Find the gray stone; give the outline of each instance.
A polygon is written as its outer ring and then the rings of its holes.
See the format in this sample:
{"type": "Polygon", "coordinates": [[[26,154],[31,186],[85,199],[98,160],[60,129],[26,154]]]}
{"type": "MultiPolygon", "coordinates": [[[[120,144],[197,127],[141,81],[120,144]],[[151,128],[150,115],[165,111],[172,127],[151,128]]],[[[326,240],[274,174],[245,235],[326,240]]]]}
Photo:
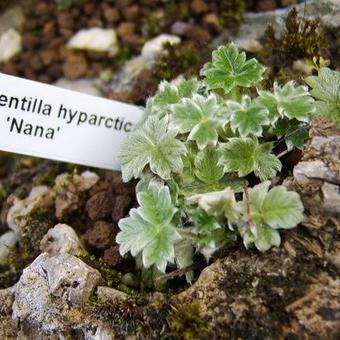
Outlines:
{"type": "Polygon", "coordinates": [[[83,29],[77,32],[68,42],[67,47],[73,49],[86,50],[109,53],[109,55],[113,56],[117,54],[119,50],[118,42],[116,33],[114,29],[105,29],[97,27],[87,29],[83,29]]]}
{"type": "Polygon", "coordinates": [[[141,55],[138,56],[126,62],[120,71],[114,76],[110,86],[113,91],[118,92],[129,92],[133,87],[139,75],[145,70],[151,69],[154,63],[157,58],[164,50],[163,46],[166,42],[170,42],[171,44],[175,44],[180,42],[180,38],[174,35],[165,34],[161,34],[145,43],[143,47],[141,55]]]}
{"type": "Polygon", "coordinates": [[[11,28],[7,31],[1,34],[0,39],[0,62],[6,62],[8,61],[22,50],[22,39],[20,34],[16,30],[11,28]]]}
{"type": "Polygon", "coordinates": [[[56,86],[74,91],[92,95],[100,97],[104,96],[103,95],[96,85],[96,80],[94,79],[80,79],[72,81],[64,78],[62,78],[57,81],[53,84],[56,86]]]}
{"type": "Polygon", "coordinates": [[[50,229],[41,241],[40,246],[41,251],[49,254],[50,255],[64,254],[68,254],[76,256],[80,256],[86,254],[86,251],[84,247],[79,238],[73,229],[73,228],[65,224],[57,224],[54,228],[50,229]]]}
{"type": "Polygon", "coordinates": [[[328,181],[328,182],[340,184],[340,179],[339,175],[332,171],[327,166],[323,161],[319,160],[313,161],[303,161],[298,163],[293,170],[294,176],[296,180],[300,185],[313,184],[313,181],[321,180],[322,181],[328,181]]]}
{"type": "Polygon", "coordinates": [[[29,324],[31,328],[37,328],[44,332],[58,332],[63,331],[70,320],[65,319],[63,313],[67,313],[71,306],[79,307],[84,305],[88,300],[94,290],[100,283],[102,279],[100,273],[87,265],[79,259],[69,254],[61,254],[50,257],[45,252],[37,257],[35,261],[28,267],[24,270],[16,287],[15,297],[15,301],[13,305],[13,316],[14,320],[29,324]]]}
{"type": "Polygon", "coordinates": [[[5,264],[7,259],[8,255],[10,252],[11,247],[14,247],[17,242],[19,241],[20,237],[19,233],[17,232],[12,231],[8,231],[0,237],[0,264],[5,264]]]}
{"type": "Polygon", "coordinates": [[[109,300],[110,301],[115,302],[119,302],[124,301],[128,299],[128,295],[125,293],[115,289],[109,287],[103,286],[98,286],[97,289],[97,297],[102,300],[105,301],[109,300]]]}
{"type": "Polygon", "coordinates": [[[16,220],[19,217],[28,215],[38,210],[47,209],[53,206],[54,202],[55,194],[54,190],[46,186],[35,186],[31,191],[28,197],[24,199],[20,199],[16,197],[13,197],[13,204],[10,208],[7,215],[7,223],[9,228],[15,232],[20,232],[20,226],[16,220]]]}
{"type": "Polygon", "coordinates": [[[323,196],[323,207],[325,211],[328,211],[332,213],[340,215],[340,187],[336,185],[329,183],[325,182],[321,188],[323,196]]]}

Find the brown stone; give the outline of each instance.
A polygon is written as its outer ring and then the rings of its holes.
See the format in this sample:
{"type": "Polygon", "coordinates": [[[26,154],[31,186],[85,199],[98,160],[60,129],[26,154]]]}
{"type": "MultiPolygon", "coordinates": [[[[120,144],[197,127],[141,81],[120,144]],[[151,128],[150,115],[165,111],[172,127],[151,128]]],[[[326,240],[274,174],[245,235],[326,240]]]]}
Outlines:
{"type": "Polygon", "coordinates": [[[97,221],[94,226],[94,227],[90,229],[85,233],[84,238],[87,242],[87,243],[95,248],[100,249],[105,249],[112,245],[115,241],[115,237],[117,233],[117,230],[112,223],[110,223],[103,221],[97,221]]]}
{"type": "Polygon", "coordinates": [[[56,34],[56,25],[54,21],[49,21],[44,25],[43,29],[43,33],[45,37],[49,39],[53,39],[56,34]]]}
{"type": "Polygon", "coordinates": [[[137,20],[140,14],[140,10],[139,6],[135,5],[133,5],[128,7],[127,7],[122,10],[123,15],[126,19],[130,21],[137,20]]]}
{"type": "Polygon", "coordinates": [[[60,28],[67,29],[73,29],[74,27],[74,22],[72,17],[69,12],[65,11],[61,12],[59,12],[57,18],[58,23],[60,28]]]}
{"type": "Polygon", "coordinates": [[[120,246],[116,245],[109,248],[104,251],[103,261],[108,265],[112,267],[114,267],[120,264],[123,260],[119,252],[119,247],[120,246]]]}
{"type": "Polygon", "coordinates": [[[113,194],[109,191],[102,191],[94,195],[87,201],[86,206],[86,210],[90,218],[95,221],[98,220],[104,219],[110,216],[114,205],[114,198],[113,194]]]}
{"type": "Polygon", "coordinates": [[[113,221],[117,222],[122,218],[124,218],[127,214],[131,205],[132,201],[131,197],[129,196],[123,195],[119,195],[115,197],[115,199],[113,209],[111,216],[113,221]]]}
{"type": "Polygon", "coordinates": [[[51,65],[56,59],[57,57],[55,50],[49,49],[47,50],[43,50],[40,54],[41,59],[44,65],[47,66],[51,65]]]}
{"type": "Polygon", "coordinates": [[[223,29],[222,25],[220,24],[218,16],[214,13],[208,13],[210,14],[206,14],[203,18],[203,23],[210,29],[217,33],[220,33],[223,29]]]}
{"type": "Polygon", "coordinates": [[[31,67],[33,71],[38,71],[42,70],[43,66],[44,66],[40,57],[39,54],[33,54],[31,58],[29,60],[29,67],[31,67]]]}
{"type": "Polygon", "coordinates": [[[105,19],[108,23],[113,23],[117,22],[120,18],[120,17],[119,13],[117,9],[105,3],[102,5],[102,14],[105,19]]]}
{"type": "Polygon", "coordinates": [[[200,0],[195,0],[191,2],[191,8],[195,14],[198,14],[207,13],[205,12],[209,11],[209,6],[204,2],[206,1],[200,0]]]}
{"type": "Polygon", "coordinates": [[[74,80],[83,76],[85,76],[88,70],[88,65],[86,59],[82,56],[78,54],[72,54],[70,55],[69,55],[66,61],[63,65],[62,67],[65,77],[71,80],[74,80]]]}
{"type": "Polygon", "coordinates": [[[117,28],[117,33],[119,37],[123,40],[128,36],[130,36],[133,34],[134,34],[136,26],[133,22],[122,22],[117,28]]]}
{"type": "Polygon", "coordinates": [[[275,0],[262,0],[257,2],[256,9],[259,11],[266,11],[273,10],[277,8],[277,5],[275,0]]]}

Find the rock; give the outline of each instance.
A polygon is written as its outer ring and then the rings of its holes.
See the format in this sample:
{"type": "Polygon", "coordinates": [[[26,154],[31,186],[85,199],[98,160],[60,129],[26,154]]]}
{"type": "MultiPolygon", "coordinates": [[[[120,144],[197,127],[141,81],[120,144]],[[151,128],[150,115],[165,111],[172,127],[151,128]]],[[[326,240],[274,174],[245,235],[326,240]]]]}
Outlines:
{"type": "Polygon", "coordinates": [[[174,35],[165,34],[161,34],[145,43],[142,49],[141,53],[143,57],[150,60],[154,60],[164,49],[163,47],[165,43],[170,43],[171,45],[180,43],[181,39],[178,37],[174,35]]]}
{"type": "Polygon", "coordinates": [[[206,12],[209,11],[209,6],[204,2],[206,1],[200,0],[195,0],[191,2],[191,7],[194,13],[197,14],[201,14],[206,12]]]}
{"type": "Polygon", "coordinates": [[[14,320],[30,325],[30,328],[49,333],[64,331],[68,326],[68,322],[72,322],[66,316],[72,306],[81,307],[86,303],[94,290],[100,283],[102,279],[98,271],[88,266],[78,258],[68,254],[60,254],[51,257],[44,253],[37,257],[33,263],[24,270],[16,287],[15,297],[15,301],[13,305],[13,316],[14,320]]]}
{"type": "Polygon", "coordinates": [[[75,91],[96,96],[100,97],[104,96],[95,84],[95,79],[83,79],[73,80],[73,81],[63,78],[62,78],[57,81],[53,84],[56,86],[74,91],[75,91]]]}
{"type": "Polygon", "coordinates": [[[112,91],[119,92],[130,92],[138,78],[142,73],[144,71],[152,68],[153,64],[157,58],[164,50],[163,45],[167,42],[172,44],[176,44],[180,42],[180,38],[176,36],[167,34],[162,34],[145,43],[142,49],[141,55],[134,58],[126,62],[122,68],[118,73],[113,79],[111,85],[112,91]]]}
{"type": "Polygon", "coordinates": [[[76,173],[72,174],[66,173],[58,175],[55,181],[55,185],[56,197],[55,203],[56,215],[58,219],[60,219],[76,210],[82,205],[83,201],[83,193],[87,191],[97,183],[99,179],[98,175],[92,172],[86,171],[80,175],[76,173]]]}
{"type": "Polygon", "coordinates": [[[87,243],[95,248],[100,249],[105,249],[107,248],[114,243],[115,237],[117,233],[117,231],[113,224],[103,221],[97,221],[94,226],[94,227],[90,229],[85,233],[84,238],[87,242],[87,243]]]}
{"type": "Polygon", "coordinates": [[[20,34],[14,29],[9,29],[9,30],[1,34],[0,39],[0,62],[6,62],[10,60],[10,59],[21,51],[22,45],[22,39],[20,34]]]}
{"type": "Polygon", "coordinates": [[[97,297],[101,300],[106,301],[108,300],[115,303],[125,301],[128,299],[128,295],[127,294],[116,289],[111,288],[104,286],[98,286],[97,289],[97,297]]]}
{"type": "Polygon", "coordinates": [[[40,248],[42,252],[46,252],[51,256],[59,254],[68,254],[76,256],[80,256],[86,254],[86,251],[80,240],[75,232],[72,227],[65,224],[57,224],[54,228],[50,229],[40,242],[40,248]]]}
{"type": "Polygon", "coordinates": [[[323,161],[319,160],[313,161],[304,161],[300,162],[295,166],[294,171],[294,176],[297,182],[301,185],[311,184],[317,180],[333,182],[334,181],[340,183],[338,175],[330,170],[323,161]]]}
{"type": "Polygon", "coordinates": [[[67,79],[74,80],[81,77],[86,76],[86,75],[88,71],[88,64],[84,56],[76,54],[69,54],[71,55],[67,56],[66,60],[62,66],[63,71],[64,75],[67,79]]]}
{"type": "Polygon", "coordinates": [[[114,202],[114,206],[112,208],[112,212],[111,217],[113,221],[117,222],[122,218],[126,216],[130,208],[132,202],[132,198],[130,196],[124,195],[117,195],[115,198],[114,202]]]}
{"type": "Polygon", "coordinates": [[[91,197],[87,202],[86,205],[86,210],[90,218],[95,221],[99,220],[104,219],[111,215],[111,212],[113,208],[114,201],[114,197],[112,193],[108,189],[107,191],[103,191],[99,192],[91,197]]]}
{"type": "Polygon", "coordinates": [[[138,5],[134,5],[130,6],[123,8],[122,13],[126,20],[133,21],[137,20],[140,15],[140,9],[138,5]]]}
{"type": "Polygon", "coordinates": [[[171,26],[171,33],[186,37],[195,41],[200,44],[203,44],[209,42],[211,38],[210,34],[204,29],[197,25],[194,25],[186,22],[178,21],[171,26]]]}
{"type": "Polygon", "coordinates": [[[55,194],[54,190],[45,186],[35,186],[31,191],[28,197],[22,200],[15,197],[13,199],[13,204],[9,210],[7,216],[7,223],[9,228],[16,232],[20,232],[20,226],[16,223],[16,218],[28,215],[38,210],[45,210],[53,206],[54,202],[55,194]]]}
{"type": "Polygon", "coordinates": [[[322,191],[324,203],[323,208],[324,206],[324,210],[337,215],[340,215],[340,187],[334,184],[329,183],[325,182],[322,187],[322,191]]]}
{"type": "Polygon", "coordinates": [[[21,30],[22,27],[25,19],[22,7],[18,6],[16,6],[10,8],[3,13],[0,17],[0,35],[5,32],[12,28],[17,30],[21,30]]]}
{"type": "Polygon", "coordinates": [[[104,251],[103,260],[108,266],[113,267],[114,267],[122,263],[123,259],[119,251],[119,247],[118,245],[114,245],[104,251]]]}
{"type": "Polygon", "coordinates": [[[204,24],[209,28],[218,33],[222,31],[223,29],[222,25],[220,23],[218,16],[214,13],[209,13],[204,16],[203,19],[204,24]]]}
{"type": "Polygon", "coordinates": [[[95,27],[88,29],[83,29],[77,32],[68,42],[67,47],[72,49],[87,50],[101,52],[107,52],[111,57],[117,54],[119,50],[115,29],[104,29],[95,27]]]}
{"type": "Polygon", "coordinates": [[[4,234],[0,236],[0,265],[2,265],[6,264],[6,261],[12,247],[14,247],[19,240],[21,235],[17,232],[11,231],[9,231],[4,234]]]}
{"type": "Polygon", "coordinates": [[[15,322],[11,319],[12,305],[14,300],[15,286],[5,289],[0,289],[0,339],[19,339],[19,331],[17,327],[15,322]]]}

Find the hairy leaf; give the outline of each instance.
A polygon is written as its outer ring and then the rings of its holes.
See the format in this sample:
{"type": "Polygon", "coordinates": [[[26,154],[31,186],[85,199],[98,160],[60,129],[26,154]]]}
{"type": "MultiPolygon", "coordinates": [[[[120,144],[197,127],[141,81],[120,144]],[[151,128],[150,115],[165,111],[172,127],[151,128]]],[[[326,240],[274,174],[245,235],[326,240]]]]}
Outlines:
{"type": "Polygon", "coordinates": [[[290,229],[294,227],[303,220],[303,206],[298,194],[294,192],[290,192],[283,186],[277,186],[268,191],[271,182],[267,181],[256,186],[248,191],[248,197],[246,197],[244,202],[240,205],[242,209],[242,213],[245,217],[249,226],[243,236],[244,242],[247,247],[252,243],[261,251],[266,251],[273,245],[278,246],[280,243],[280,237],[276,229],[290,229]]]}
{"type": "Polygon", "coordinates": [[[160,187],[156,185],[150,184],[148,191],[137,193],[137,199],[140,207],[136,209],[131,209],[129,217],[121,219],[118,226],[121,230],[116,237],[116,241],[120,246],[120,252],[122,256],[129,252],[132,256],[136,256],[142,252],[143,265],[147,268],[155,264],[160,271],[165,272],[166,267],[168,262],[173,263],[175,255],[174,247],[174,243],[181,238],[175,228],[171,223],[176,210],[172,204],[169,189],[167,186],[160,187]]]}
{"type": "MultiPolygon", "coordinates": [[[[184,268],[192,264],[193,264],[194,252],[194,248],[190,240],[182,239],[175,243],[175,260],[179,268],[184,268]]],[[[193,281],[194,275],[193,271],[190,271],[185,274],[187,282],[191,283],[193,281]]]]}
{"type": "Polygon", "coordinates": [[[229,46],[223,46],[212,52],[212,62],[206,64],[200,73],[206,77],[206,82],[212,90],[220,88],[228,92],[237,86],[248,87],[252,86],[257,82],[262,79],[262,75],[264,71],[264,67],[255,59],[246,60],[246,56],[244,52],[240,53],[234,44],[230,44],[229,46]]]}
{"type": "Polygon", "coordinates": [[[165,114],[170,112],[170,107],[174,104],[179,103],[181,99],[186,97],[190,98],[194,93],[197,93],[200,87],[200,82],[195,78],[187,80],[182,79],[179,83],[175,85],[164,80],[160,84],[157,92],[155,96],[149,99],[147,103],[147,108],[151,113],[156,114],[161,118],[165,114]]]}
{"type": "Polygon", "coordinates": [[[168,130],[168,123],[166,117],[160,120],[156,117],[150,116],[146,121],[142,127],[129,134],[122,146],[121,150],[119,154],[119,159],[122,166],[123,181],[127,181],[134,177],[135,178],[141,177],[144,169],[148,164],[152,172],[164,179],[170,178],[171,172],[180,172],[183,166],[181,155],[186,154],[186,147],[182,142],[176,139],[174,131],[168,130]]]}
{"type": "Polygon", "coordinates": [[[227,107],[231,110],[232,114],[231,125],[233,132],[238,132],[241,137],[246,137],[250,135],[258,136],[262,136],[263,126],[269,124],[268,114],[268,110],[264,107],[251,100],[249,96],[244,96],[241,103],[233,101],[227,101],[227,107]]]}
{"type": "Polygon", "coordinates": [[[315,110],[314,100],[309,93],[307,87],[303,86],[294,87],[294,82],[290,81],[283,86],[278,86],[275,82],[273,92],[259,90],[258,103],[269,109],[269,117],[272,123],[275,123],[278,119],[283,118],[295,119],[299,121],[306,122],[310,120],[311,113],[315,110]]]}
{"type": "Polygon", "coordinates": [[[170,127],[180,133],[189,133],[188,140],[192,140],[196,141],[198,148],[202,149],[209,145],[215,146],[217,142],[218,138],[217,128],[223,124],[223,119],[220,114],[220,106],[218,105],[216,95],[210,94],[206,99],[203,95],[194,94],[191,99],[185,98],[178,104],[172,105],[172,114],[170,117],[170,127]]]}
{"type": "Polygon", "coordinates": [[[271,154],[272,147],[272,143],[267,143],[259,144],[257,140],[252,138],[232,138],[229,142],[221,145],[221,153],[220,164],[223,164],[225,172],[237,172],[240,177],[243,177],[254,171],[255,175],[262,180],[270,179],[276,175],[277,171],[281,170],[282,165],[278,158],[275,155],[271,154]]]}
{"type": "Polygon", "coordinates": [[[317,110],[315,111],[319,115],[324,115],[329,117],[333,119],[340,125],[340,72],[332,70],[326,67],[320,69],[318,76],[310,76],[305,79],[306,83],[312,88],[311,93],[317,100],[316,105],[317,110]]]}

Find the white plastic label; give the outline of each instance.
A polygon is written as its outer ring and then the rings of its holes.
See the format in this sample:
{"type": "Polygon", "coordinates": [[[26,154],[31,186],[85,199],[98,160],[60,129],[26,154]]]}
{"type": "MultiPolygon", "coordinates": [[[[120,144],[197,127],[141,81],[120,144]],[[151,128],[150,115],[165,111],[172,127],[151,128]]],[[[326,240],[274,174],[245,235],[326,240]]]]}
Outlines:
{"type": "Polygon", "coordinates": [[[138,107],[116,101],[101,98],[28,80],[6,75],[0,73],[0,150],[45,158],[101,168],[119,170],[119,165],[117,161],[117,156],[122,142],[135,124],[141,119],[143,111],[138,107]]]}

